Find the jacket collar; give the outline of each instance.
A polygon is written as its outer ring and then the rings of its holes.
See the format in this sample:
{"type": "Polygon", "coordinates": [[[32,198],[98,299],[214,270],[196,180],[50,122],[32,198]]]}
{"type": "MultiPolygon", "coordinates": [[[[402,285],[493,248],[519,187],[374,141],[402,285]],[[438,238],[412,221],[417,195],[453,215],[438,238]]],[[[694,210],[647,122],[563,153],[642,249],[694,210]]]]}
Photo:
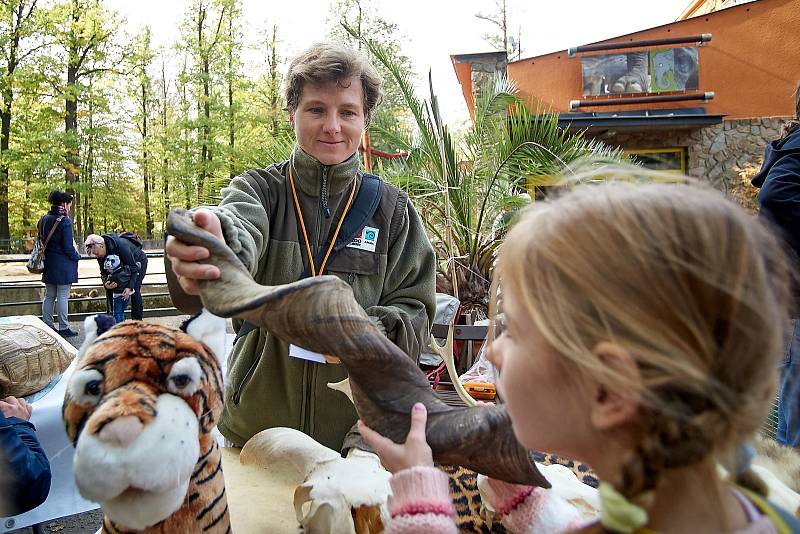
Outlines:
{"type": "Polygon", "coordinates": [[[290,163],[295,184],[300,189],[308,196],[317,197],[320,191],[320,183],[324,172],[327,171],[327,182],[329,196],[340,193],[351,184],[358,171],[359,165],[359,155],[356,151],[352,156],[340,164],[329,166],[323,165],[315,158],[306,152],[296,144],[292,153],[290,163]]]}

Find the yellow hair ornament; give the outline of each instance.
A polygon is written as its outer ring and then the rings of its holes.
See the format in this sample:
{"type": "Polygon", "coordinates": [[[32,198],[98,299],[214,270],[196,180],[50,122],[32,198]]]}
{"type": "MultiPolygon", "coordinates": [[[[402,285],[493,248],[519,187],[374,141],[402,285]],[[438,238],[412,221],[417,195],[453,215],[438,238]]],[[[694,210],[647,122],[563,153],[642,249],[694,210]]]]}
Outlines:
{"type": "Polygon", "coordinates": [[[601,501],[601,508],[600,521],[603,526],[613,531],[628,534],[633,533],[642,527],[647,523],[648,517],[646,511],[641,507],[629,501],[611,485],[600,481],[599,488],[599,494],[601,501]]]}

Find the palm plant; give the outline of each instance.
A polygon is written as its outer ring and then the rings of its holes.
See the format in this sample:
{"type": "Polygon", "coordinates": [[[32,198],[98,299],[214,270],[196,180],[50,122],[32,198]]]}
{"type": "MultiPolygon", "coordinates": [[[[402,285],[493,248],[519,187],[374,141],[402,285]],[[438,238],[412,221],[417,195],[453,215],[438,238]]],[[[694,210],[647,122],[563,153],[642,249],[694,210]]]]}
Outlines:
{"type": "Polygon", "coordinates": [[[514,211],[531,202],[528,190],[553,184],[554,178],[578,158],[607,162],[620,160],[620,152],[584,137],[582,132],[572,132],[558,127],[558,116],[538,109],[532,112],[518,96],[515,84],[503,76],[497,76],[476,98],[474,123],[462,140],[456,140],[442,120],[430,77],[430,101],[421,101],[415,96],[409,77],[378,44],[362,37],[364,44],[376,59],[382,63],[398,83],[418,130],[414,138],[391,132],[380,132],[384,139],[391,139],[395,147],[410,153],[402,165],[384,169],[384,177],[409,192],[422,216],[440,261],[440,289],[458,296],[466,312],[477,312],[478,317],[485,317],[487,313],[490,271],[502,236],[513,218],[514,211]]]}

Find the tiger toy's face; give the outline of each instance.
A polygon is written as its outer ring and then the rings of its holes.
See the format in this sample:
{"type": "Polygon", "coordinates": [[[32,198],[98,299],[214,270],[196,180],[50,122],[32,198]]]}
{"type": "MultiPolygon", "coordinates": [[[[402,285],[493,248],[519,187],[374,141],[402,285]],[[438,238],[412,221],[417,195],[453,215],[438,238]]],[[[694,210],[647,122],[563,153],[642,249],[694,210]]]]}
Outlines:
{"type": "MultiPolygon", "coordinates": [[[[97,338],[84,343],[74,372],[69,382],[63,408],[63,415],[68,435],[75,445],[74,470],[77,486],[85,498],[99,502],[104,510],[104,531],[113,532],[122,528],[140,531],[164,521],[158,531],[195,531],[179,524],[200,520],[199,532],[205,524],[195,508],[207,508],[209,501],[222,506],[205,511],[207,525],[223,516],[228,524],[219,450],[211,433],[223,408],[223,380],[217,356],[201,336],[196,339],[184,331],[139,321],[126,321],[113,327],[97,338]]],[[[221,323],[222,340],[225,332],[224,320],[208,315],[221,323]]],[[[218,337],[208,343],[221,348],[218,337]]],[[[217,322],[211,330],[220,330],[217,322]]],[[[192,322],[186,331],[192,332],[192,322]]]]}

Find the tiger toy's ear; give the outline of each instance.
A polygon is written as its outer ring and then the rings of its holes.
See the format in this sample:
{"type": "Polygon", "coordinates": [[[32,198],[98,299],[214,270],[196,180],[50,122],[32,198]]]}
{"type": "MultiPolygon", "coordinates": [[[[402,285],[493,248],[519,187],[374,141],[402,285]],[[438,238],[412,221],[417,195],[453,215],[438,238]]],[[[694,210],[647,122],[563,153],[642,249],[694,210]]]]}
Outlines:
{"type": "Polygon", "coordinates": [[[98,314],[87,317],[84,321],[84,328],[85,338],[78,351],[78,357],[82,357],[88,347],[92,345],[96,339],[115,324],[115,320],[112,316],[104,314],[98,314]]]}
{"type": "Polygon", "coordinates": [[[219,361],[221,361],[225,358],[226,350],[225,346],[226,334],[226,319],[214,315],[204,308],[200,313],[185,321],[179,328],[185,332],[196,340],[205,344],[212,350],[219,361]]]}

